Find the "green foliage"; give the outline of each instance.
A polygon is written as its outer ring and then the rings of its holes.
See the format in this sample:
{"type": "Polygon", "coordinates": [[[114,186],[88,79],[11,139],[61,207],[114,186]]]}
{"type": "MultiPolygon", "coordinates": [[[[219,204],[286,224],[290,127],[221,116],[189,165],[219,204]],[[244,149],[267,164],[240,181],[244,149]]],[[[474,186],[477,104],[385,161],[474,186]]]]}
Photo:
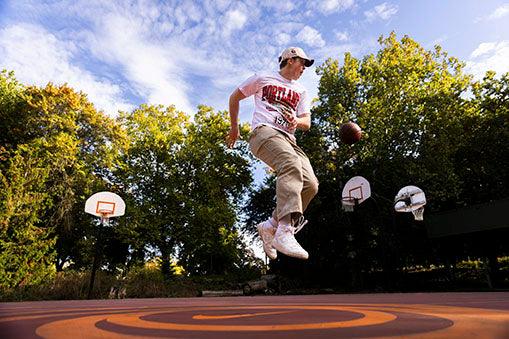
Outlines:
{"type": "Polygon", "coordinates": [[[17,124],[16,115],[23,102],[22,98],[24,89],[14,78],[13,74],[4,72],[0,73],[0,125],[2,129],[0,149],[2,153],[0,160],[0,288],[37,284],[50,276],[54,273],[53,260],[55,256],[54,246],[55,240],[51,234],[51,230],[38,227],[41,216],[50,203],[45,184],[49,176],[49,169],[44,167],[44,154],[37,145],[23,145],[15,148],[13,140],[9,140],[10,136],[21,134],[22,127],[17,124]]]}
{"type": "Polygon", "coordinates": [[[190,183],[189,188],[193,193],[190,197],[187,209],[191,216],[188,220],[183,237],[180,259],[187,271],[193,273],[222,274],[245,264],[245,248],[234,225],[238,221],[237,212],[242,195],[251,182],[251,175],[248,162],[246,144],[240,144],[234,153],[225,147],[224,139],[229,127],[227,112],[214,113],[212,109],[201,105],[194,118],[196,123],[189,127],[183,161],[185,173],[193,175],[186,180],[190,183]]]}
{"type": "Polygon", "coordinates": [[[340,179],[342,172],[354,167],[356,172],[367,173],[373,185],[380,185],[377,190],[379,194],[391,198],[396,190],[409,182],[425,188],[430,198],[430,206],[439,208],[459,195],[461,182],[455,170],[453,159],[458,147],[458,138],[450,137],[461,135],[463,118],[473,113],[472,105],[461,96],[468,90],[471,77],[462,73],[463,64],[454,58],[450,57],[438,47],[432,52],[425,50],[407,36],[398,42],[394,33],[387,38],[379,40],[382,49],[375,55],[368,55],[360,62],[347,53],[342,67],[332,58],[317,70],[321,77],[319,91],[320,103],[313,115],[315,124],[326,140],[324,145],[332,153],[326,168],[338,167],[340,179]],[[363,141],[351,147],[343,146],[339,140],[339,125],[352,119],[360,125],[364,133],[363,141]]]}
{"type": "Polygon", "coordinates": [[[15,286],[20,286],[40,283],[51,276],[55,272],[54,263],[55,253],[54,249],[55,239],[51,233],[51,229],[37,227],[42,213],[48,203],[48,195],[45,191],[45,183],[49,172],[47,168],[42,167],[34,151],[25,146],[19,149],[9,161],[9,165],[5,173],[0,173],[0,288],[15,286]]]}
{"type": "Polygon", "coordinates": [[[462,192],[459,204],[470,205],[503,198],[509,196],[509,141],[509,72],[497,78],[494,72],[488,72],[483,80],[473,83],[472,88],[473,97],[472,102],[475,106],[475,112],[464,119],[462,134],[462,142],[455,156],[455,167],[462,181],[462,192]]]}
{"type": "Polygon", "coordinates": [[[14,78],[14,72],[8,72],[4,70],[0,72],[0,157],[0,164],[4,160],[5,154],[1,154],[14,147],[10,142],[21,139],[24,132],[24,124],[25,122],[18,114],[23,103],[22,95],[25,88],[14,78]]]}
{"type": "MultiPolygon", "coordinates": [[[[367,55],[361,62],[346,53],[342,68],[337,61],[330,59],[317,70],[321,77],[319,91],[319,104],[313,113],[314,125],[323,139],[321,150],[316,148],[314,139],[301,139],[305,146],[311,145],[310,158],[320,166],[318,170],[320,181],[338,186],[353,175],[363,175],[371,182],[376,204],[363,213],[372,216],[357,226],[366,231],[357,246],[365,249],[356,255],[361,257],[364,269],[374,269],[381,265],[387,269],[389,263],[378,262],[380,250],[395,266],[410,264],[414,260],[422,260],[430,257],[429,244],[421,240],[426,234],[412,227],[406,220],[393,220],[391,201],[399,188],[409,184],[417,185],[425,190],[429,201],[427,208],[428,213],[458,205],[465,188],[462,173],[458,172],[457,155],[462,147],[473,145],[464,136],[464,124],[476,113],[475,104],[466,97],[471,85],[471,76],[463,73],[463,63],[447,54],[438,46],[432,51],[427,51],[407,36],[398,41],[394,33],[379,41],[382,49],[375,55],[367,55]],[[339,140],[339,125],[350,120],[356,121],[364,131],[363,141],[351,146],[342,145],[339,140]],[[323,149],[328,150],[328,155],[323,155],[323,149]],[[374,242],[377,246],[367,246],[374,242]]],[[[323,194],[340,206],[338,191],[326,189],[323,194]]],[[[342,220],[340,212],[329,224],[338,224],[334,220],[342,220]]],[[[346,230],[346,237],[352,236],[351,231],[346,230]]]]}
{"type": "Polygon", "coordinates": [[[121,288],[125,288],[126,297],[131,298],[143,298],[166,297],[195,297],[200,295],[200,286],[194,282],[191,278],[180,276],[176,276],[169,280],[167,279],[159,268],[153,267],[135,268],[130,272],[121,288]]]}
{"type": "MultiPolygon", "coordinates": [[[[159,267],[147,265],[131,269],[124,277],[117,277],[110,273],[101,271],[97,272],[93,293],[93,297],[98,299],[115,298],[156,298],[179,297],[195,297],[200,296],[202,290],[239,290],[248,281],[260,278],[258,270],[245,270],[240,272],[217,275],[197,276],[175,276],[170,279],[166,278],[159,267]]],[[[0,289],[0,301],[53,300],[79,300],[87,298],[90,275],[89,271],[66,270],[55,273],[52,279],[47,279],[39,284],[0,289]]]]}
{"type": "Polygon", "coordinates": [[[111,176],[109,169],[116,165],[117,150],[122,144],[123,132],[113,120],[96,111],[83,93],[77,93],[65,85],[57,87],[50,84],[43,88],[20,86],[11,73],[2,72],[0,79],[0,116],[2,157],[0,159],[2,198],[0,202],[2,226],[0,241],[3,263],[0,278],[3,286],[16,286],[20,284],[36,284],[71,260],[79,262],[84,249],[79,247],[81,239],[92,232],[90,221],[84,218],[82,207],[87,196],[94,190],[105,187],[104,180],[111,176]]]}
{"type": "Polygon", "coordinates": [[[143,106],[132,112],[122,114],[119,119],[130,137],[129,148],[124,157],[125,170],[117,173],[118,182],[124,184],[133,210],[129,223],[138,241],[135,245],[141,251],[146,250],[146,246],[157,249],[162,259],[162,271],[167,278],[172,275],[171,262],[175,257],[189,274],[223,272],[242,264],[244,247],[234,226],[237,220],[236,207],[244,191],[251,181],[245,146],[239,146],[239,151],[232,151],[225,148],[224,140],[228,127],[227,112],[215,112],[209,107],[201,106],[191,122],[185,114],[172,107],[143,106]]]}
{"type": "MultiPolygon", "coordinates": [[[[487,201],[507,196],[508,188],[508,92],[508,73],[498,78],[490,71],[481,82],[472,82],[472,77],[463,71],[464,64],[457,59],[449,56],[438,46],[429,52],[406,35],[399,41],[394,33],[385,38],[380,37],[380,51],[358,60],[349,53],[344,54],[343,63],[331,58],[316,70],[320,77],[318,101],[312,112],[312,127],[310,132],[298,134],[298,141],[310,158],[320,183],[320,191],[306,212],[311,224],[296,237],[312,254],[301,275],[362,287],[367,272],[384,271],[382,282],[389,286],[396,270],[419,263],[426,265],[439,259],[434,252],[423,225],[416,225],[409,215],[393,214],[393,198],[401,187],[412,184],[423,188],[427,196],[426,214],[474,203],[487,201]],[[356,175],[365,176],[370,182],[374,198],[357,208],[351,215],[341,210],[341,192],[345,181],[356,175]],[[363,140],[351,146],[342,144],[339,137],[340,125],[351,120],[357,122],[363,130],[363,140]]],[[[266,197],[274,188],[272,182],[252,193],[248,214],[254,221],[270,212],[266,197]]],[[[283,258],[271,266],[274,271],[289,274],[297,269],[293,261],[283,258]]]]}
{"type": "Polygon", "coordinates": [[[6,288],[40,283],[44,279],[67,266],[76,269],[89,268],[98,249],[102,267],[125,276],[132,266],[142,264],[145,257],[155,250],[161,254],[165,276],[171,276],[173,259],[180,259],[189,273],[221,272],[254,264],[235,227],[237,221],[236,208],[251,180],[246,147],[241,142],[234,152],[223,146],[228,126],[227,112],[216,112],[202,105],[192,122],[186,114],[170,108],[143,106],[131,113],[121,113],[118,122],[97,111],[83,93],[77,93],[67,86],[24,87],[16,81],[13,74],[3,71],[0,77],[0,140],[1,228],[0,238],[1,286],[6,288]],[[92,194],[103,189],[123,194],[128,206],[126,217],[99,231],[95,222],[83,212],[84,201],[92,194]]]}
{"type": "MultiPolygon", "coordinates": [[[[112,285],[127,282],[131,296],[156,296],[154,290],[161,289],[164,296],[182,295],[179,286],[189,285],[189,295],[193,295],[200,284],[234,286],[225,280],[199,281],[199,275],[258,274],[261,264],[246,247],[238,230],[253,232],[252,224],[266,218],[274,207],[274,177],[250,191],[248,204],[244,201],[251,184],[250,155],[245,142],[238,142],[235,150],[228,149],[224,142],[229,126],[228,114],[202,105],[192,118],[172,107],[142,105],[132,112],[124,112],[115,120],[96,110],[83,93],[78,93],[66,85],[38,87],[20,85],[12,72],[2,71],[0,75],[0,290],[21,292],[23,298],[43,294],[46,287],[57,298],[83,298],[86,273],[62,273],[64,267],[79,270],[90,267],[97,249],[102,257],[99,278],[97,296],[104,297],[112,285]],[[84,202],[92,193],[104,190],[120,193],[127,205],[127,214],[100,230],[95,220],[83,212],[84,202]],[[147,257],[161,257],[161,269],[142,268],[147,257]],[[246,205],[247,223],[241,228],[240,205],[246,205]],[[63,291],[66,284],[74,285],[72,291],[63,291]],[[149,279],[155,286],[141,287],[149,279]],[[184,275],[175,275],[183,267],[184,275]]],[[[421,265],[427,267],[449,255],[447,251],[438,251],[427,238],[425,228],[402,215],[392,214],[392,199],[400,187],[413,183],[424,189],[428,199],[426,214],[505,197],[509,194],[509,74],[497,76],[491,71],[479,82],[463,72],[464,64],[437,46],[429,52],[407,36],[399,40],[392,34],[379,40],[380,50],[359,60],[346,52],[342,63],[331,58],[318,68],[320,79],[317,106],[313,109],[311,130],[296,136],[309,156],[320,182],[320,191],[306,212],[311,224],[296,236],[313,255],[305,264],[283,257],[272,265],[272,270],[303,278],[362,287],[370,277],[389,285],[405,267],[421,265]],[[341,191],[346,179],[360,174],[371,181],[374,198],[347,215],[341,209],[341,191]],[[349,120],[357,121],[365,133],[363,139],[353,146],[342,145],[339,138],[339,126],[349,120]]],[[[463,247],[460,254],[447,260],[456,260],[470,251],[463,247]]],[[[242,126],[243,140],[247,140],[248,126],[242,126]]]]}

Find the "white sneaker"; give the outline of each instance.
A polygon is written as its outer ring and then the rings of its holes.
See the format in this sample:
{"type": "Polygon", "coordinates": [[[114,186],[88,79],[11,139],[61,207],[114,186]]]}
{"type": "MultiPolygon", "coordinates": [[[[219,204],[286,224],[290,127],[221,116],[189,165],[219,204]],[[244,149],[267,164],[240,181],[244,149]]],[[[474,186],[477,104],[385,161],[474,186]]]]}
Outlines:
{"type": "Polygon", "coordinates": [[[277,252],[272,245],[272,244],[276,230],[272,225],[269,220],[267,220],[258,224],[257,227],[258,233],[263,243],[263,248],[266,254],[270,259],[275,260],[277,257],[277,252]]]}
{"type": "Polygon", "coordinates": [[[272,245],[276,250],[288,256],[289,256],[301,259],[308,259],[309,256],[307,251],[302,248],[295,238],[294,234],[295,232],[295,227],[288,225],[280,225],[276,231],[272,245]]]}

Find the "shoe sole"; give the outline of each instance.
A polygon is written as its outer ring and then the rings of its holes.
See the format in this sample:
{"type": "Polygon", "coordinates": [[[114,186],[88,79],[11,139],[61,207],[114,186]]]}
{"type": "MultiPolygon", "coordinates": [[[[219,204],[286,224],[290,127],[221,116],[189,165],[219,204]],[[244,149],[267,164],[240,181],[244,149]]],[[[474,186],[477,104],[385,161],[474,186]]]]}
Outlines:
{"type": "Polygon", "coordinates": [[[293,253],[286,251],[287,250],[282,247],[278,248],[278,243],[274,241],[272,244],[273,247],[278,251],[288,256],[304,260],[306,260],[309,258],[309,254],[304,255],[304,254],[293,253]]]}

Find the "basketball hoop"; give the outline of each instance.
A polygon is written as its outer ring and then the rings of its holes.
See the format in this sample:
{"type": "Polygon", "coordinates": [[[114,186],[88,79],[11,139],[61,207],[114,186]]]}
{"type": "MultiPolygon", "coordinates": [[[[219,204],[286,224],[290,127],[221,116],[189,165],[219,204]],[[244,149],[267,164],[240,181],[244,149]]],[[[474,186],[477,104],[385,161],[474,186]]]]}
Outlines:
{"type": "Polygon", "coordinates": [[[90,278],[90,282],[88,292],[88,299],[91,299],[95,278],[95,274],[100,265],[101,251],[101,235],[103,227],[108,225],[109,218],[122,216],[125,212],[125,204],[121,197],[114,193],[105,191],[103,192],[99,192],[94,194],[85,201],[85,212],[100,218],[100,225],[97,231],[97,236],[95,246],[96,248],[90,278]]]}
{"type": "Polygon", "coordinates": [[[124,215],[125,209],[125,204],[121,197],[116,194],[109,192],[100,192],[93,195],[86,201],[85,208],[85,212],[86,212],[101,218],[101,223],[106,222],[111,218],[120,216],[124,215]]]}
{"type": "Polygon", "coordinates": [[[395,203],[394,208],[396,212],[412,212],[416,221],[423,221],[423,217],[424,207],[426,204],[426,200],[425,193],[418,187],[409,185],[411,186],[402,187],[394,199],[395,203]]]}
{"type": "Polygon", "coordinates": [[[362,203],[371,196],[371,190],[369,182],[364,178],[360,176],[355,176],[348,180],[344,186],[342,192],[342,207],[345,212],[352,212],[356,206],[362,203]]]}
{"type": "Polygon", "coordinates": [[[110,216],[113,214],[113,210],[109,209],[101,209],[97,211],[100,214],[101,222],[106,222],[108,221],[110,216]]]}
{"type": "Polygon", "coordinates": [[[423,218],[424,206],[421,207],[417,209],[412,211],[413,216],[414,214],[414,219],[417,221],[423,221],[423,218]]]}
{"type": "Polygon", "coordinates": [[[345,212],[353,212],[354,210],[354,206],[358,205],[358,203],[359,199],[354,197],[343,197],[342,200],[342,207],[345,212]]]}
{"type": "Polygon", "coordinates": [[[112,216],[115,211],[115,207],[116,203],[111,201],[97,201],[96,208],[96,210],[99,215],[101,219],[101,222],[108,222],[109,219],[111,215],[112,216]]]}

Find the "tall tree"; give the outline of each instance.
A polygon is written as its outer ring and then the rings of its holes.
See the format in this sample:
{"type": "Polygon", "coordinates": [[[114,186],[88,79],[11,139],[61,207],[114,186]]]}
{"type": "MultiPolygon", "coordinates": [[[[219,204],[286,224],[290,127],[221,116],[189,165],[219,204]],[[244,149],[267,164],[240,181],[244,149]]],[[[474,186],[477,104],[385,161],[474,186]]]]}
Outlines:
{"type": "MultiPolygon", "coordinates": [[[[298,140],[309,156],[320,183],[319,193],[312,203],[307,214],[311,222],[299,240],[311,253],[309,262],[306,266],[309,275],[319,277],[321,272],[335,272],[338,278],[350,271],[350,281],[356,276],[355,267],[365,272],[375,272],[381,268],[388,271],[417,263],[424,263],[434,260],[424,227],[413,223],[410,218],[393,212],[393,198],[401,187],[411,184],[424,188],[428,198],[427,213],[450,208],[459,205],[468,190],[465,186],[465,168],[459,160],[469,163],[475,159],[463,156],[473,144],[475,132],[465,134],[470,124],[482,128],[491,122],[479,116],[479,109],[494,112],[491,119],[499,118],[501,126],[505,110],[493,107],[505,105],[505,78],[495,81],[488,79],[471,89],[472,77],[464,72],[464,63],[446,53],[438,46],[429,52],[407,36],[399,40],[392,32],[388,37],[379,39],[380,50],[359,60],[346,52],[342,65],[338,60],[329,59],[316,70],[320,78],[318,100],[312,114],[313,123],[310,132],[299,135],[298,140]],[[362,175],[371,182],[374,199],[362,205],[351,215],[341,211],[341,190],[345,182],[354,175],[362,175]],[[339,137],[340,125],[351,120],[357,122],[363,130],[363,140],[351,146],[342,144],[339,137]],[[472,100],[468,93],[473,93],[477,100],[472,100]]],[[[498,129],[498,133],[486,132],[494,137],[485,139],[496,142],[504,151],[505,131],[498,129]]],[[[279,263],[276,268],[289,272],[291,264],[279,263]]],[[[484,166],[481,171],[492,171],[484,166]]],[[[263,189],[254,195],[263,194],[263,189]]]]}
{"type": "MultiPolygon", "coordinates": [[[[226,112],[214,112],[211,107],[201,106],[194,117],[194,124],[189,126],[186,138],[182,162],[185,173],[192,176],[188,178],[189,188],[192,192],[187,210],[191,215],[187,222],[185,231],[182,238],[179,256],[183,265],[196,273],[203,273],[222,274],[246,263],[245,247],[235,226],[239,219],[237,213],[244,193],[252,181],[245,143],[240,143],[234,152],[225,147],[225,139],[229,126],[229,120],[226,112]]],[[[246,137],[248,127],[244,126],[241,133],[246,137]]]]}
{"type": "Polygon", "coordinates": [[[234,208],[251,179],[247,160],[243,155],[246,151],[233,152],[225,148],[224,139],[227,129],[226,112],[215,113],[210,107],[201,106],[192,121],[183,113],[173,107],[143,106],[131,113],[123,114],[120,119],[130,138],[130,147],[125,156],[126,170],[118,175],[118,179],[131,194],[136,214],[132,221],[142,240],[138,245],[157,249],[162,259],[162,270],[167,277],[172,275],[171,263],[174,258],[190,273],[216,273],[239,263],[242,256],[239,239],[234,226],[237,219],[234,208]]]}
{"type": "Polygon", "coordinates": [[[462,184],[462,191],[459,199],[459,205],[470,205],[508,197],[509,193],[509,73],[502,74],[498,78],[494,72],[489,71],[482,80],[477,81],[472,84],[472,101],[475,106],[475,111],[464,120],[461,140],[462,142],[454,159],[456,170],[462,184]]]}
{"type": "MultiPolygon", "coordinates": [[[[438,46],[432,51],[427,51],[406,35],[399,42],[393,32],[386,39],[380,38],[381,50],[375,55],[367,55],[361,62],[346,53],[342,68],[336,60],[329,59],[318,71],[321,76],[319,91],[319,103],[314,114],[315,123],[325,141],[325,147],[330,153],[328,168],[340,167],[333,171],[329,171],[325,180],[335,179],[335,183],[343,183],[352,175],[363,175],[371,182],[375,205],[364,215],[372,215],[359,226],[368,231],[362,241],[365,252],[363,266],[366,270],[375,269],[381,265],[388,269],[393,266],[410,265],[416,260],[428,260],[430,256],[429,243],[421,236],[426,234],[421,227],[419,232],[406,232],[413,227],[408,221],[403,222],[401,215],[395,216],[390,202],[400,188],[406,185],[413,184],[425,189],[429,201],[427,212],[449,207],[456,201],[461,191],[461,183],[455,170],[454,157],[460,143],[463,119],[473,113],[473,107],[464,96],[470,85],[471,77],[463,72],[463,63],[447,54],[438,46]],[[356,121],[364,131],[364,140],[350,147],[339,142],[339,125],[349,120],[356,121]],[[386,258],[385,263],[377,258],[386,258]],[[368,247],[369,243],[378,245],[368,247]]],[[[340,205],[337,194],[333,199],[340,205]]],[[[351,238],[349,231],[345,231],[347,238],[351,238]]],[[[318,158],[323,159],[323,155],[318,152],[318,158]]]]}
{"type": "Polygon", "coordinates": [[[49,202],[49,195],[46,191],[46,185],[49,169],[43,165],[39,159],[37,150],[23,145],[9,159],[5,170],[0,171],[0,288],[7,288],[41,283],[55,272],[54,261],[56,255],[54,247],[56,241],[51,228],[40,227],[41,218],[49,202]]]}
{"type": "MultiPolygon", "coordinates": [[[[45,258],[35,262],[28,254],[9,259],[21,261],[25,260],[35,266],[48,267],[55,266],[60,269],[65,262],[79,263],[87,249],[82,240],[91,235],[91,221],[84,218],[82,209],[86,198],[95,189],[105,187],[111,168],[115,166],[117,149],[122,145],[123,132],[114,121],[95,109],[84,93],[77,93],[66,85],[56,86],[49,84],[42,88],[32,86],[26,87],[17,84],[12,73],[3,72],[0,78],[2,105],[0,120],[2,128],[1,145],[4,151],[1,163],[3,190],[8,196],[2,199],[3,213],[33,216],[24,221],[6,215],[4,226],[7,231],[2,240],[25,249],[31,248],[28,243],[13,235],[27,234],[22,232],[24,228],[39,236],[30,238],[32,242],[44,241],[57,242],[56,246],[45,244],[46,255],[38,256],[45,258]],[[9,201],[20,201],[15,210],[9,201]],[[57,262],[49,264],[55,255],[56,250],[57,262]],[[27,196],[38,197],[33,199],[23,200],[27,196]]],[[[38,281],[34,274],[29,274],[23,282],[38,281]]]]}

